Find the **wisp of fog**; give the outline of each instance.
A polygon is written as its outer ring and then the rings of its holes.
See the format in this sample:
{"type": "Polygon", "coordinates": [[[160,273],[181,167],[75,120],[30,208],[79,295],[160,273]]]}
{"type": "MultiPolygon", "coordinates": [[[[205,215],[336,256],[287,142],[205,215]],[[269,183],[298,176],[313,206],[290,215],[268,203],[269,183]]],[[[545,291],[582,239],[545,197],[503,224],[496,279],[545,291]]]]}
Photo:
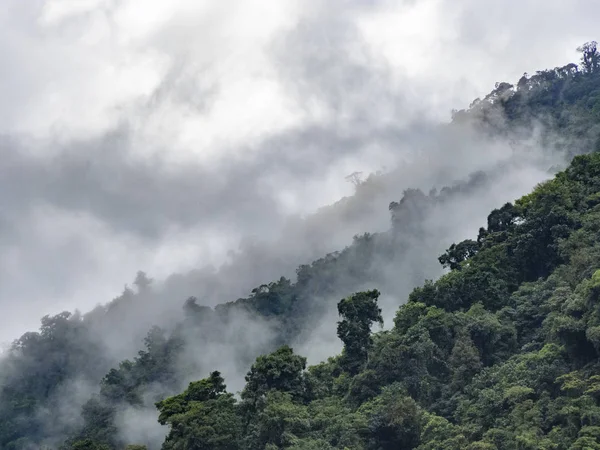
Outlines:
{"type": "MultiPolygon", "coordinates": [[[[390,327],[395,313],[413,288],[444,273],[436,258],[451,244],[476,235],[491,210],[526,193],[568,163],[570,142],[542,118],[534,126],[493,136],[468,123],[450,123],[450,109],[466,107],[472,99],[492,89],[498,75],[514,82],[524,71],[559,64],[573,57],[573,50],[596,25],[591,14],[581,14],[565,25],[565,4],[549,1],[547,23],[535,36],[519,20],[506,30],[502,19],[511,2],[498,10],[466,0],[379,2],[270,2],[229,0],[215,4],[178,0],[171,3],[97,0],[79,3],[60,0],[32,3],[10,0],[0,17],[5,72],[0,76],[3,105],[0,109],[0,274],[1,340],[7,342],[36,327],[40,317],[66,310],[83,312],[79,318],[90,327],[98,356],[98,370],[72,379],[53,394],[52,406],[36,412],[46,428],[48,446],[59,445],[65,430],[82,424],[81,407],[99,392],[99,380],[122,360],[136,357],[151,327],[158,326],[167,334],[180,333],[183,351],[175,367],[179,389],[217,369],[223,373],[230,391],[240,391],[253,358],[281,343],[281,325],[277,320],[223,305],[251,295],[252,290],[284,278],[300,283],[298,268],[318,260],[360,250],[355,237],[371,232],[375,250],[366,256],[341,257],[330,289],[309,299],[303,328],[287,335],[294,349],[314,364],[338,353],[342,346],[335,333],[338,300],[360,289],[380,289],[385,327],[390,327]],[[194,296],[193,306],[219,315],[218,327],[185,328],[185,301],[194,296]],[[359,279],[353,275],[357,261],[377,277],[359,279]],[[559,25],[569,36],[557,39],[553,28],[559,25]]],[[[125,440],[159,448],[167,431],[157,423],[155,401],[175,388],[158,382],[144,389],[142,405],[122,407],[117,416],[118,433],[125,440]]],[[[519,1],[520,18],[526,21],[537,14],[535,0],[519,1]]],[[[595,2],[580,0],[580,10],[599,9],[595,2]]],[[[9,363],[0,363],[3,376],[15,376],[9,363]]]]}

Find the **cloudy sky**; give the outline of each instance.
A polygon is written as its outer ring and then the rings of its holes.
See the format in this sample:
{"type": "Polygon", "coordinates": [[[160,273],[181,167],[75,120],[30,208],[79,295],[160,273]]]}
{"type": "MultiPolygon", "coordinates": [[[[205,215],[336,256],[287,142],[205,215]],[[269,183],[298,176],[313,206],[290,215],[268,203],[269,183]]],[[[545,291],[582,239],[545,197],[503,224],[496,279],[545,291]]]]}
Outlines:
{"type": "Polygon", "coordinates": [[[0,342],[36,327],[41,315],[76,308],[86,310],[117,295],[140,268],[159,279],[171,273],[222,262],[243,236],[275,237],[290,214],[304,215],[353,192],[344,177],[354,171],[372,172],[404,160],[431,124],[449,119],[451,109],[464,107],[493,88],[495,81],[516,81],[523,73],[576,61],[575,47],[595,37],[600,6],[596,0],[508,0],[504,2],[473,0],[336,1],[172,0],[3,0],[0,16],[0,272],[0,342]]]}

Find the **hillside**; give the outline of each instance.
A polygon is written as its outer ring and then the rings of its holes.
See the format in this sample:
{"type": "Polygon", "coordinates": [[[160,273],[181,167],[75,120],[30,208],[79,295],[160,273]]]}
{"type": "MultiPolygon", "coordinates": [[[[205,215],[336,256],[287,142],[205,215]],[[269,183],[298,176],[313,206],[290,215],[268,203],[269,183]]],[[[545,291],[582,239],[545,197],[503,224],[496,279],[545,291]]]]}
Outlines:
{"type": "Polygon", "coordinates": [[[440,259],[453,267],[450,273],[413,291],[408,302],[397,310],[393,329],[371,335],[370,327],[381,320],[377,291],[359,292],[340,301],[337,332],[344,345],[342,354],[305,370],[306,360],[286,345],[256,360],[246,377],[246,385],[238,402],[227,390],[219,372],[192,384],[182,393],[158,402],[159,421],[171,428],[163,448],[261,449],[266,448],[321,449],[344,448],[369,449],[600,449],[600,381],[598,377],[600,349],[600,234],[600,154],[576,157],[569,168],[521,199],[493,211],[476,239],[454,245],[440,259]]]}
{"type": "Polygon", "coordinates": [[[159,448],[166,433],[163,449],[344,449],[451,449],[600,448],[596,381],[600,320],[597,309],[599,252],[600,159],[598,155],[600,100],[600,67],[595,47],[586,46],[581,67],[573,64],[522,78],[516,86],[500,82],[489,96],[454,114],[452,123],[442,128],[437,140],[450,143],[476,134],[470,145],[509,140],[513,153],[498,164],[451,183],[451,175],[438,173],[439,190],[410,189],[385,199],[399,184],[397,171],[372,176],[357,187],[356,195],[320,212],[326,215],[359,215],[364,204],[388,203],[392,227],[386,232],[358,234],[350,246],[298,267],[294,280],[284,277],[254,288],[248,296],[213,307],[196,298],[163,300],[144,273],[137,274],[135,290],[128,289],[117,299],[85,315],[65,313],[42,319],[41,331],[21,336],[3,359],[0,374],[0,449],[62,448],[81,449],[159,448]],[[467,206],[477,192],[493,190],[533,147],[544,149],[544,161],[563,162],[577,155],[568,168],[521,199],[492,211],[478,235],[449,247],[438,261],[429,257],[446,239],[444,218],[449,210],[467,206]],[[306,359],[289,348],[319,346],[313,335],[336,303],[340,319],[337,329],[343,353],[308,369],[306,359]],[[138,354],[115,359],[108,329],[150,329],[138,354]],[[396,311],[393,328],[371,334],[372,324],[383,321],[379,290],[396,311]],[[239,398],[226,391],[223,375],[248,372],[239,398]],[[440,264],[451,271],[434,282],[425,279],[442,272],[440,264]]]}

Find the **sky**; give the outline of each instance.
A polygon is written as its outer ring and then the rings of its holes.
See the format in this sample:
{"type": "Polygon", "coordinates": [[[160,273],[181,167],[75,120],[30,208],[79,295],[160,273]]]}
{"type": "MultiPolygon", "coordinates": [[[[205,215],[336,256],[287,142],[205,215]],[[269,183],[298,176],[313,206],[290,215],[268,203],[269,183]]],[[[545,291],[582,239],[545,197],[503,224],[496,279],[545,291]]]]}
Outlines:
{"type": "Polygon", "coordinates": [[[7,341],[37,326],[40,316],[78,308],[84,311],[116,297],[141,269],[156,279],[208,265],[219,266],[248,237],[276,241],[289,224],[290,217],[303,217],[354,192],[345,178],[349,173],[383,171],[409,158],[432,125],[449,120],[451,110],[464,108],[491,90],[498,81],[516,82],[522,74],[577,61],[576,46],[593,39],[600,6],[595,0],[508,0],[500,3],[477,0],[334,1],[174,0],[4,0],[0,15],[0,265],[0,341],[7,341]]]}

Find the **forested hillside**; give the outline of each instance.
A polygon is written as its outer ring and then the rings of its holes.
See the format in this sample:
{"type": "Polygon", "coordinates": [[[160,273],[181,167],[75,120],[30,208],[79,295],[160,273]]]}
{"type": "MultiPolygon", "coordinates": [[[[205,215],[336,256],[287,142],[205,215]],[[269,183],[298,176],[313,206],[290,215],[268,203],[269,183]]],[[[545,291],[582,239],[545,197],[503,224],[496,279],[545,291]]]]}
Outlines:
{"type": "Polygon", "coordinates": [[[522,199],[493,211],[476,239],[453,245],[439,260],[453,267],[450,273],[413,291],[406,305],[399,307],[392,330],[371,334],[371,327],[381,320],[377,290],[356,293],[340,301],[337,333],[344,345],[342,353],[321,364],[306,368],[306,360],[286,345],[256,360],[250,369],[239,401],[229,393],[219,372],[214,372],[207,378],[190,384],[184,392],[158,402],[159,421],[171,428],[163,449],[211,448],[216,449],[324,449],[341,448],[372,449],[600,449],[600,382],[599,371],[600,341],[600,154],[576,157],[569,168],[522,199]]]}
{"type": "MultiPolygon", "coordinates": [[[[127,327],[125,319],[143,314],[145,294],[152,290],[151,280],[138,273],[135,290],[127,289],[121,297],[85,315],[64,313],[43,319],[39,332],[24,334],[4,356],[0,377],[0,448],[7,449],[271,449],[587,449],[600,448],[600,386],[598,358],[600,350],[600,152],[600,56],[593,42],[582,47],[582,62],[525,76],[515,85],[500,82],[487,97],[456,113],[442,134],[449,139],[460,137],[466,127],[494,140],[509,139],[526,156],[534,129],[537,147],[572,161],[569,167],[522,198],[494,209],[476,237],[449,246],[434,264],[450,270],[435,282],[423,280],[428,272],[417,264],[407,279],[402,261],[426,245],[431,237],[421,223],[432,220],[431,211],[458,198],[466,205],[473,189],[492,189],[510,165],[426,193],[416,189],[400,192],[390,204],[391,226],[388,232],[358,235],[349,247],[297,268],[296,279],[283,278],[254,288],[249,296],[211,308],[194,298],[171,300],[170,309],[183,312],[183,321],[175,314],[149,331],[137,356],[116,364],[106,350],[107,340],[99,338],[110,324],[127,327]],[[312,367],[289,346],[310,335],[334,301],[338,307],[337,334],[343,346],[341,354],[312,367]],[[379,293],[399,296],[393,326],[381,331],[374,326],[383,322],[379,293]],[[239,397],[228,391],[222,371],[247,373],[239,397]]],[[[394,172],[371,177],[357,188],[357,194],[394,177],[394,172]]]]}

